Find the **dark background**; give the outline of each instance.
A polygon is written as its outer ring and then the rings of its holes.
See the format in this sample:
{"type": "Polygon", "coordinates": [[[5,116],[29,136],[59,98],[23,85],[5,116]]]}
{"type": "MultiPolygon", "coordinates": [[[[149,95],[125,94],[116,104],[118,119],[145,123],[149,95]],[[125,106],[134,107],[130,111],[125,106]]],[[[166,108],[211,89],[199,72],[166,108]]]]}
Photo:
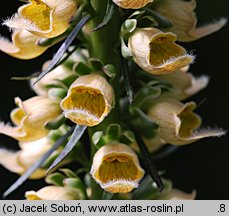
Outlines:
{"type": "MultiPolygon", "coordinates": [[[[198,193],[197,199],[229,199],[229,148],[228,135],[218,139],[206,139],[197,143],[180,148],[177,152],[163,160],[155,162],[159,169],[166,172],[165,176],[173,181],[176,188],[190,192],[195,188],[198,193]]],[[[217,126],[228,130],[229,126],[229,73],[228,69],[229,61],[229,30],[227,25],[223,30],[205,38],[195,42],[183,44],[188,50],[192,51],[197,56],[196,63],[192,66],[190,71],[196,75],[207,74],[212,78],[208,88],[191,99],[199,103],[204,99],[207,100],[199,107],[197,111],[203,118],[203,126],[217,126]]],[[[25,76],[39,70],[43,62],[51,57],[57,47],[53,47],[43,55],[35,60],[25,61],[15,59],[0,52],[0,119],[5,122],[9,121],[9,115],[11,110],[15,107],[14,102],[14,97],[19,96],[24,100],[33,95],[26,81],[10,81],[10,77],[15,76],[25,76]]],[[[197,13],[200,24],[207,23],[220,17],[229,17],[229,4],[228,0],[197,0],[198,4],[197,13]]],[[[36,190],[40,188],[44,185],[43,180],[39,181],[28,181],[14,193],[7,198],[12,199],[23,199],[25,190],[36,190]]],[[[17,175],[10,173],[0,166],[0,195],[19,177],[17,175]]],[[[3,19],[12,15],[21,3],[14,0],[8,0],[0,7],[0,18],[3,19]]],[[[0,144],[9,148],[17,149],[17,142],[6,136],[0,135],[0,144]]],[[[6,27],[0,27],[0,34],[6,36],[10,35],[6,27]]]]}

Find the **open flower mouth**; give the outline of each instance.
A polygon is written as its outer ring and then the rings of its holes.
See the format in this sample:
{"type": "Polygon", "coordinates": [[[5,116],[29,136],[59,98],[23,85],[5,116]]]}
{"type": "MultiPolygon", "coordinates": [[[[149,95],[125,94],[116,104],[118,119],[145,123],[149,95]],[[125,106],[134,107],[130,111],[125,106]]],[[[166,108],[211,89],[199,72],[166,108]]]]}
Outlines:
{"type": "Polygon", "coordinates": [[[195,105],[193,104],[188,104],[178,115],[179,120],[180,118],[180,127],[178,132],[180,137],[183,138],[188,138],[192,136],[194,131],[200,126],[200,123],[201,121],[199,116],[192,112],[195,107],[195,105]]]}
{"type": "Polygon", "coordinates": [[[90,173],[94,179],[98,182],[103,189],[109,192],[114,193],[127,193],[138,187],[138,183],[144,175],[144,170],[140,166],[137,156],[133,150],[129,147],[121,143],[114,143],[105,145],[98,150],[94,156],[92,166],[90,173]]]}
{"type": "Polygon", "coordinates": [[[123,180],[133,181],[139,178],[138,175],[138,169],[131,159],[129,157],[125,156],[107,156],[103,161],[98,171],[98,176],[100,177],[100,181],[104,184],[114,181],[123,180]]]}
{"type": "Polygon", "coordinates": [[[60,0],[56,1],[52,0],[29,0],[28,3],[22,6],[18,9],[18,13],[11,17],[13,18],[8,19],[3,23],[12,29],[23,29],[27,30],[32,33],[41,37],[52,38],[60,35],[66,31],[70,24],[69,23],[70,18],[76,13],[77,8],[77,4],[75,0],[60,0]]]}
{"type": "Polygon", "coordinates": [[[50,24],[51,26],[50,19],[52,11],[47,5],[40,0],[34,0],[30,2],[32,3],[21,8],[20,13],[24,18],[28,20],[32,23],[39,29],[42,31],[46,31],[50,30],[50,24]]]}
{"type": "Polygon", "coordinates": [[[138,187],[138,183],[140,179],[141,179],[143,174],[135,164],[133,160],[130,156],[123,154],[116,155],[112,154],[114,155],[109,155],[104,158],[102,163],[99,168],[95,174],[95,175],[102,188],[109,192],[114,193],[127,193],[131,191],[135,188],[138,187]]]}
{"type": "Polygon", "coordinates": [[[186,53],[184,49],[175,43],[176,38],[174,35],[168,34],[163,34],[163,36],[160,34],[152,38],[152,40],[149,45],[150,49],[150,52],[148,58],[149,58],[149,62],[150,64],[155,66],[158,67],[171,60],[185,55],[186,53]]]}
{"type": "Polygon", "coordinates": [[[66,97],[61,101],[61,106],[64,112],[65,116],[75,123],[80,125],[93,126],[97,125],[102,122],[104,118],[108,115],[112,107],[114,97],[113,90],[112,86],[107,82],[105,78],[97,74],[91,74],[83,76],[76,79],[74,83],[71,86],[66,97]]]}
{"type": "Polygon", "coordinates": [[[104,101],[104,96],[99,92],[93,89],[75,89],[75,92],[76,93],[72,92],[71,97],[70,109],[79,110],[83,110],[98,118],[100,118],[103,114],[105,110],[106,106],[105,99],[104,101]]]}
{"type": "Polygon", "coordinates": [[[126,193],[130,192],[135,188],[137,188],[139,184],[138,185],[138,181],[128,180],[118,179],[120,180],[111,181],[104,184],[101,184],[101,187],[105,190],[111,193],[126,193]]]}
{"type": "Polygon", "coordinates": [[[79,124],[93,125],[98,122],[100,122],[100,119],[103,118],[106,112],[107,105],[103,95],[98,91],[94,89],[90,88],[76,88],[78,89],[73,89],[70,95],[62,102],[62,106],[64,109],[65,116],[69,118],[73,121],[78,123],[79,124]]]}

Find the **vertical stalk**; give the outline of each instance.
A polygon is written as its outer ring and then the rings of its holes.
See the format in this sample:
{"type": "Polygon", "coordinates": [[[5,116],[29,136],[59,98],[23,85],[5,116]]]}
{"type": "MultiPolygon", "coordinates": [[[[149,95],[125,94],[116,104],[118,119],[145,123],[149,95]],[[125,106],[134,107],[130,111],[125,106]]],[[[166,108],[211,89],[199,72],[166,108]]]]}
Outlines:
{"type": "MultiPolygon", "coordinates": [[[[117,47],[118,43],[120,27],[121,25],[119,19],[119,14],[118,7],[115,7],[115,11],[113,17],[106,26],[90,34],[90,46],[89,48],[90,56],[98,59],[104,64],[113,64],[115,67],[117,72],[116,77],[112,80],[111,84],[113,87],[115,94],[115,106],[111,112],[100,125],[88,129],[90,139],[94,132],[98,131],[102,131],[106,130],[107,126],[112,123],[118,122],[119,116],[119,97],[120,99],[119,90],[120,86],[119,85],[120,76],[119,67],[119,58],[118,53],[115,52],[115,47],[117,47]]],[[[91,20],[90,25],[93,30],[97,25],[101,23],[105,15],[108,1],[111,0],[91,0],[91,4],[94,9],[95,13],[95,17],[91,20]]],[[[92,199],[102,199],[102,195],[100,187],[93,181],[92,190],[92,199]]],[[[93,156],[97,148],[91,142],[91,157],[93,156]]]]}
{"type": "MultiPolygon", "coordinates": [[[[119,100],[120,96],[119,89],[120,89],[119,82],[120,78],[119,65],[120,59],[119,54],[115,52],[115,48],[119,45],[119,33],[121,24],[119,19],[120,19],[118,8],[119,7],[115,7],[115,11],[113,16],[109,23],[104,27],[96,31],[91,33],[90,38],[90,49],[89,47],[90,56],[97,58],[105,64],[113,64],[115,67],[117,72],[115,78],[111,82],[111,86],[112,84],[115,94],[115,106],[111,112],[100,125],[96,126],[88,130],[94,131],[106,129],[109,124],[113,123],[118,122],[119,116],[119,100]]],[[[97,25],[101,23],[104,17],[106,10],[107,4],[109,0],[91,0],[91,4],[95,11],[95,18],[91,20],[91,28],[94,29],[97,25]]]]}

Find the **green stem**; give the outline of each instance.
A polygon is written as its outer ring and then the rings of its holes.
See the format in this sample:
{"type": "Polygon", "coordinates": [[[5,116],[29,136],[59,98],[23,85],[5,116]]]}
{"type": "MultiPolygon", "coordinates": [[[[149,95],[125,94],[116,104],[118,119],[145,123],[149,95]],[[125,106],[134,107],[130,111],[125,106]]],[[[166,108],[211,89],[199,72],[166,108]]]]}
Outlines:
{"type": "MultiPolygon", "coordinates": [[[[118,122],[119,116],[119,100],[120,96],[119,89],[120,88],[119,83],[120,78],[119,65],[120,59],[118,55],[115,51],[115,47],[117,47],[118,43],[120,26],[121,26],[119,19],[120,18],[118,9],[119,8],[115,7],[115,12],[112,18],[106,26],[96,31],[95,31],[90,34],[90,46],[89,48],[90,56],[98,59],[104,63],[102,64],[113,64],[116,68],[117,73],[115,78],[112,80],[111,85],[113,86],[115,93],[115,106],[109,115],[105,119],[102,123],[97,126],[88,129],[90,139],[94,132],[99,131],[105,131],[109,124],[113,123],[118,122]]],[[[91,4],[95,12],[95,17],[90,21],[91,29],[93,29],[101,23],[104,17],[106,11],[108,0],[91,0],[91,4]]],[[[98,188],[98,184],[94,182],[92,188],[93,186],[93,192],[92,199],[102,199],[101,189],[98,188]]],[[[91,160],[96,150],[97,150],[93,143],[91,143],[91,160]]]]}
{"type": "MultiPolygon", "coordinates": [[[[89,49],[91,57],[97,58],[105,64],[113,64],[116,68],[117,73],[115,78],[112,80],[111,85],[113,86],[115,93],[115,106],[111,112],[100,125],[89,129],[91,134],[96,131],[101,130],[105,130],[109,124],[117,122],[119,118],[119,100],[120,96],[119,89],[119,81],[120,77],[119,66],[119,56],[115,51],[115,47],[117,47],[119,36],[119,32],[121,24],[120,25],[118,8],[115,6],[115,12],[112,18],[108,24],[104,27],[98,30],[91,33],[90,36],[90,47],[89,49]]],[[[98,24],[102,22],[106,11],[108,0],[91,0],[91,4],[95,11],[95,16],[90,23],[93,30],[98,24]]]]}
{"type": "MultiPolygon", "coordinates": [[[[120,77],[119,66],[120,59],[119,55],[115,52],[115,48],[118,44],[120,26],[121,26],[119,19],[120,18],[118,9],[119,8],[115,7],[115,12],[112,18],[108,24],[104,27],[94,32],[90,36],[90,53],[91,57],[97,58],[105,64],[113,64],[116,68],[117,73],[115,78],[112,80],[111,85],[113,86],[116,96],[115,102],[115,107],[109,115],[103,122],[103,123],[93,129],[94,130],[102,130],[111,123],[117,122],[119,113],[119,100],[120,96],[119,89],[119,81],[120,77]]],[[[108,0],[91,0],[91,4],[95,11],[95,18],[91,22],[91,28],[93,29],[100,23],[101,23],[104,17],[106,10],[108,0]]]]}

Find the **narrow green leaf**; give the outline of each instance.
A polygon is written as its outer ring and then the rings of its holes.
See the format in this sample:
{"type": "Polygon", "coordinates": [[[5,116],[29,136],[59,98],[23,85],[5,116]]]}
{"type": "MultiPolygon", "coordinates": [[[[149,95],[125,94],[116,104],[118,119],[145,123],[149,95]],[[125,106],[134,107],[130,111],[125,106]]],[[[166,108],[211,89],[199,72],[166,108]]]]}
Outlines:
{"type": "Polygon", "coordinates": [[[133,94],[133,89],[130,82],[130,75],[128,63],[126,60],[127,59],[121,58],[121,63],[120,67],[123,75],[124,80],[124,84],[125,88],[128,98],[130,105],[133,101],[134,93],[133,94]]]}
{"type": "Polygon", "coordinates": [[[20,177],[18,178],[16,182],[11,185],[7,190],[7,191],[4,192],[3,197],[5,197],[7,196],[15,190],[27,180],[36,170],[42,166],[47,159],[57,148],[63,144],[63,143],[69,136],[72,133],[73,129],[73,128],[70,130],[63,136],[59,139],[57,141],[52,147],[49,151],[48,151],[36,162],[20,177]]]}
{"type": "Polygon", "coordinates": [[[86,126],[78,125],[77,125],[70,139],[61,153],[58,157],[49,168],[46,173],[48,174],[50,172],[67,156],[75,146],[83,134],[87,127],[86,126]]]}
{"type": "Polygon", "coordinates": [[[40,80],[54,68],[61,60],[63,56],[75,38],[79,32],[83,27],[91,18],[91,16],[89,15],[85,15],[75,27],[72,32],[71,32],[67,38],[63,43],[57,52],[47,68],[40,74],[36,80],[33,85],[34,85],[40,80]]]}
{"type": "Polygon", "coordinates": [[[138,144],[140,150],[143,156],[143,160],[145,165],[145,169],[146,169],[148,173],[155,182],[157,186],[160,190],[161,191],[163,191],[163,187],[164,188],[162,180],[156,168],[152,159],[149,151],[142,138],[139,134],[137,130],[134,128],[132,128],[132,130],[135,134],[136,140],[138,144]]]}
{"type": "Polygon", "coordinates": [[[102,28],[107,25],[112,18],[115,11],[114,8],[115,6],[113,2],[109,0],[107,6],[106,12],[102,22],[96,27],[92,30],[95,31],[96,31],[102,28]]]}
{"type": "Polygon", "coordinates": [[[52,70],[59,66],[60,65],[64,63],[65,63],[66,60],[76,51],[77,47],[75,45],[74,47],[72,46],[68,48],[60,60],[54,67],[52,70]]]}

